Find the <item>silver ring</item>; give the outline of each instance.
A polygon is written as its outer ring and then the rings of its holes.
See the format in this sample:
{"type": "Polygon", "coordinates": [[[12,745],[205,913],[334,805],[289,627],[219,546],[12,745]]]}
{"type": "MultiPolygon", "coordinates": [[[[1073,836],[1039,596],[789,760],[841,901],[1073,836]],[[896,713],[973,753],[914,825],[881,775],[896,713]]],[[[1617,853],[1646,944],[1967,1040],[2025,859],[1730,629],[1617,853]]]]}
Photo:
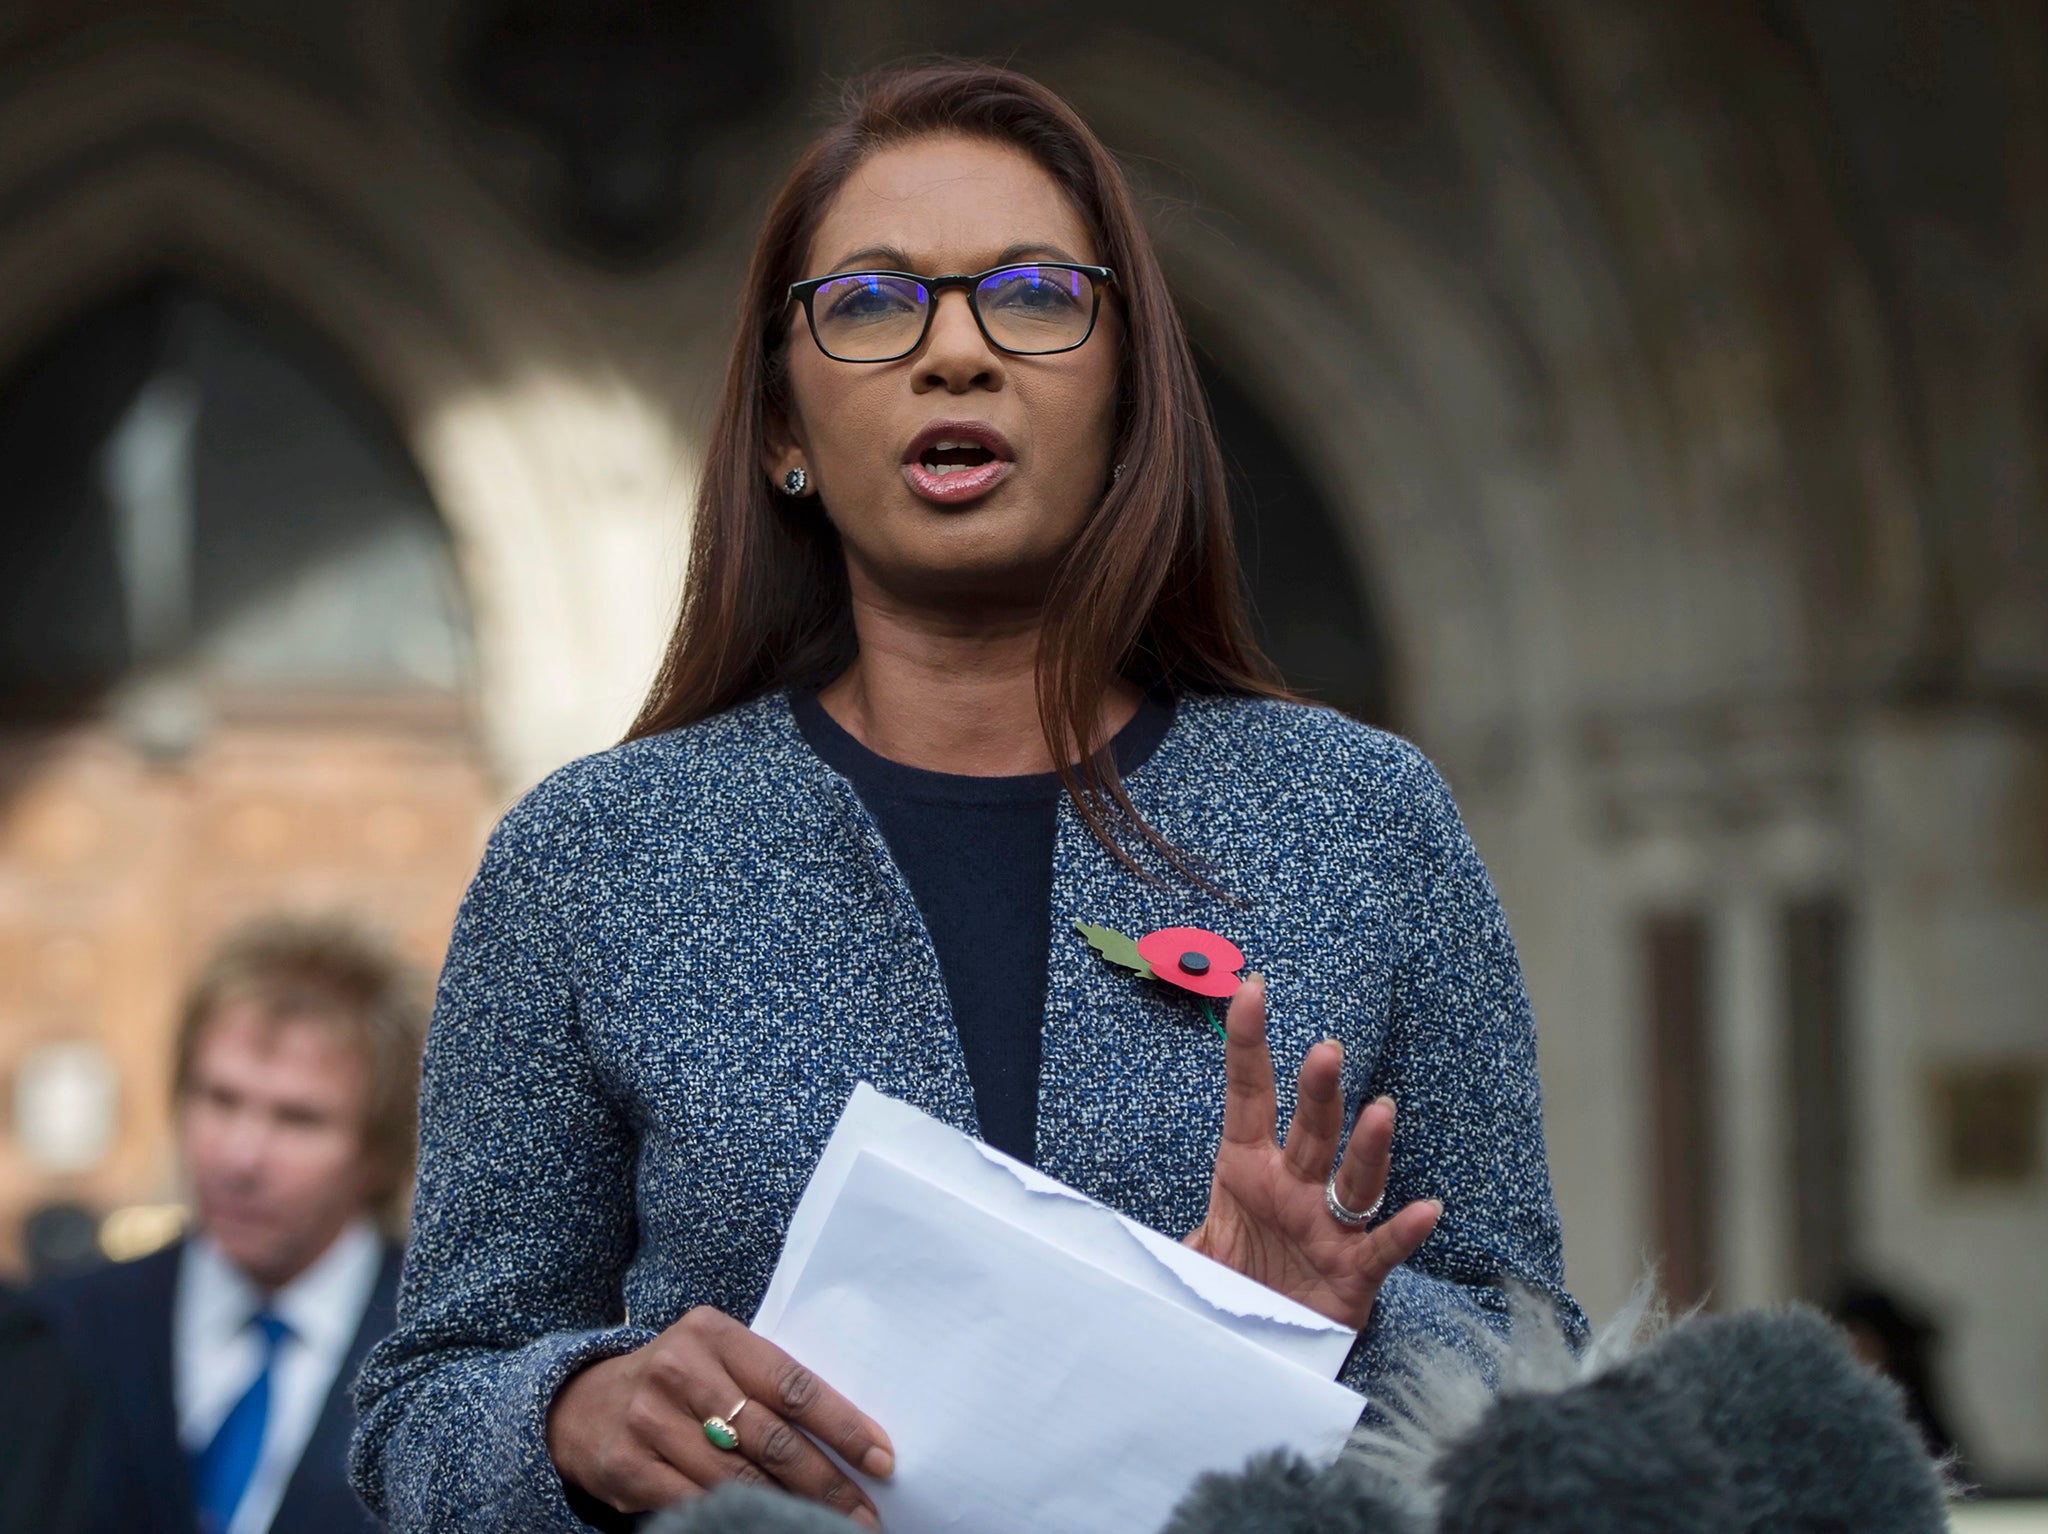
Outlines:
{"type": "Polygon", "coordinates": [[[1364,1212],[1352,1211],[1340,1201],[1336,1189],[1336,1175],[1334,1171],[1324,1188],[1327,1211],[1340,1223],[1355,1228],[1367,1226],[1376,1218],[1384,1201],[1385,1189],[1364,1212]]]}

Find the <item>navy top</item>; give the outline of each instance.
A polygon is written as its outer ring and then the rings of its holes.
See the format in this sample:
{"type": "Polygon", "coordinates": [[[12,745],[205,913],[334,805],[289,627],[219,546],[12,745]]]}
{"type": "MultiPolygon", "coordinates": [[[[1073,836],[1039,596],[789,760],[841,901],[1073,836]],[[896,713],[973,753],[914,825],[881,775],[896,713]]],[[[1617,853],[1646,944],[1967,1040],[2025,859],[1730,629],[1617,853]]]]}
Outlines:
{"type": "MultiPolygon", "coordinates": [[[[804,740],[825,763],[846,778],[875,820],[916,901],[944,977],[984,1140],[1020,1160],[1034,1162],[1058,804],[1064,793],[1057,773],[991,777],[936,773],[895,762],[870,750],[831,718],[812,691],[793,693],[791,702],[804,740]]],[[[1120,774],[1130,774],[1150,756],[1172,722],[1171,706],[1147,697],[1112,743],[1120,774]]]]}

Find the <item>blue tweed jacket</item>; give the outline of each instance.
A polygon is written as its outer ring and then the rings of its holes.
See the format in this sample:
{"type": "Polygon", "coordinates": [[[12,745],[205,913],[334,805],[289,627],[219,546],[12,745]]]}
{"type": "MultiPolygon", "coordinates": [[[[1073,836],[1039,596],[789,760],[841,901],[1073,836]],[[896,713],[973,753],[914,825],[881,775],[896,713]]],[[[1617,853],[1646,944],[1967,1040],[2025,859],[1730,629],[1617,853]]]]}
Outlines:
{"type": "MultiPolygon", "coordinates": [[[[765,1290],[788,1219],[851,1088],[860,1079],[973,1132],[974,1103],[939,966],[910,891],[855,792],[801,741],[786,695],[774,693],[687,728],[578,760],[537,787],[497,828],[456,922],[424,1061],[419,1184],[396,1329],[363,1367],[352,1476],[369,1504],[398,1531],[579,1530],[544,1447],[544,1414],[562,1382],[583,1364],[634,1348],[698,1303],[749,1318],[765,1290]]],[[[1509,1278],[1555,1295],[1573,1324],[1543,1146],[1532,1023],[1511,940],[1490,883],[1437,773],[1408,743],[1315,707],[1191,696],[1127,788],[1150,824],[1203,862],[1228,901],[1169,874],[1150,883],[1118,864],[1063,802],[1056,844],[1037,1157],[1045,1171],[1169,1234],[1183,1235],[1203,1218],[1223,1099],[1223,1054],[1190,997],[1106,965],[1071,928],[1073,916],[1135,934],[1186,923],[1230,936],[1265,977],[1286,1122],[1292,1062],[1324,1035],[1344,1041],[1350,1110],[1383,1091],[1400,1107],[1389,1203],[1435,1195],[1446,1207],[1437,1233],[1386,1284],[1345,1377],[1366,1390],[1418,1333],[1455,1343],[1473,1319],[1499,1326],[1509,1278]]]]}

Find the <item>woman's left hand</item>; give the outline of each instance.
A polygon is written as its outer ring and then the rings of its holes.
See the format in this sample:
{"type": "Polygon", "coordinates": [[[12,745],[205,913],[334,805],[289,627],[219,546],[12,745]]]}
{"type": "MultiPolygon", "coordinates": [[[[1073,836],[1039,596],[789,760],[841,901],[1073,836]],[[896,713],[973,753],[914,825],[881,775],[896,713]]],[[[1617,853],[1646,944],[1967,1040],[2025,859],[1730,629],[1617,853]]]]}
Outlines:
{"type": "MultiPolygon", "coordinates": [[[[1283,1147],[1277,1139],[1277,1095],[1265,1024],[1263,979],[1253,974],[1232,998],[1226,1018],[1226,1101],[1207,1217],[1184,1244],[1347,1326],[1363,1329],[1384,1279],[1417,1250],[1435,1227],[1443,1208],[1435,1199],[1410,1203],[1374,1226],[1349,1226],[1334,1218],[1324,1196],[1342,1130],[1342,1044],[1326,1039],[1308,1050],[1299,1074],[1296,1111],[1283,1147]]],[[[1368,1211],[1386,1188],[1395,1115],[1393,1101],[1384,1097],[1363,1107],[1336,1172],[1337,1200],[1348,1210],[1368,1211]]]]}

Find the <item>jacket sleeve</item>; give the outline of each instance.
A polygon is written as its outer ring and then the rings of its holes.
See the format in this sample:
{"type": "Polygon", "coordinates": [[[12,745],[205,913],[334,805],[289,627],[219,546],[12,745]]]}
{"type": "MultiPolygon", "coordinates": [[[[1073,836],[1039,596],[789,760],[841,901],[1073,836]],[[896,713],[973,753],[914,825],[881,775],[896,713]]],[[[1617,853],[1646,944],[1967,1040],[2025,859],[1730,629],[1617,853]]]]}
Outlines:
{"type": "Polygon", "coordinates": [[[459,912],[439,986],[423,1066],[418,1180],[395,1331],[368,1356],[355,1386],[360,1422],[351,1450],[351,1480],[371,1509],[397,1534],[580,1530],[545,1447],[545,1415],[561,1384],[582,1365],[637,1348],[652,1335],[625,1323],[620,1281],[636,1242],[632,1175],[637,1142],[629,1122],[595,1070],[580,1031],[568,933],[574,914],[574,870],[587,859],[592,836],[559,775],[532,794],[497,827],[459,912]]]}
{"type": "Polygon", "coordinates": [[[1347,1382],[1375,1397],[1401,1370],[1404,1345],[1429,1340],[1459,1348],[1487,1367],[1475,1328],[1504,1333],[1508,1320],[1508,1284],[1517,1285],[1553,1302],[1567,1338],[1583,1340],[1586,1321],[1565,1288],[1561,1237],[1545,1152],[1533,1018],[1513,942],[1498,897],[1441,778],[1425,758],[1403,743],[1403,763],[1384,806],[1389,848],[1400,866],[1407,941],[1391,984],[1387,1041],[1366,1095],[1390,1095],[1396,1104],[1396,1131],[1386,1208],[1433,1197],[1444,1204],[1439,1226],[1413,1258],[1388,1276],[1345,1374],[1347,1382]]]}

